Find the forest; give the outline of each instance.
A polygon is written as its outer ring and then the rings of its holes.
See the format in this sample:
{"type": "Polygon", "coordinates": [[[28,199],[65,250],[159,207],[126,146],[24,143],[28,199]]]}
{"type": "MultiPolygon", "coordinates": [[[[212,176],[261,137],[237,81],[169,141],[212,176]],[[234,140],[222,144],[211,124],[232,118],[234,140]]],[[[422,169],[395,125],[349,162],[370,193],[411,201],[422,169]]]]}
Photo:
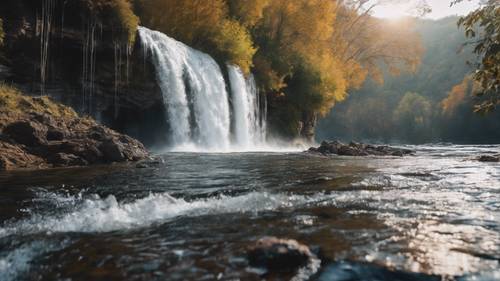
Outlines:
{"type": "Polygon", "coordinates": [[[497,143],[500,136],[499,112],[484,114],[473,112],[478,99],[473,94],[478,86],[471,75],[478,60],[471,45],[464,45],[467,39],[463,28],[457,28],[458,17],[450,17],[438,20],[417,20],[415,29],[420,35],[425,52],[422,57],[421,64],[416,73],[410,73],[398,76],[388,76],[384,84],[379,84],[370,79],[361,89],[353,91],[345,103],[340,104],[324,119],[320,122],[317,130],[319,139],[348,139],[369,140],[382,142],[417,143],[443,142],[462,143],[497,143]]]}

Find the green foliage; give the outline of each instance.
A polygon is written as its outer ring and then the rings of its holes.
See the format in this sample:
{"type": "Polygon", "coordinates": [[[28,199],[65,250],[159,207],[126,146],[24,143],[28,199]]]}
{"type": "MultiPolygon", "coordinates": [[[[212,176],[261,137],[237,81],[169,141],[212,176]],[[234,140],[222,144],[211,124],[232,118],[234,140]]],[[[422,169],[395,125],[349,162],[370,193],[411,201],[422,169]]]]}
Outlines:
{"type": "Polygon", "coordinates": [[[409,92],[404,95],[395,109],[393,117],[397,122],[399,131],[413,140],[417,142],[421,142],[427,138],[429,134],[429,126],[432,119],[433,110],[431,102],[426,98],[416,93],[409,92]]]}
{"type": "Polygon", "coordinates": [[[476,95],[480,97],[480,101],[476,106],[476,111],[481,112],[491,112],[500,102],[500,3],[496,0],[489,0],[485,5],[467,15],[459,19],[458,24],[465,28],[465,33],[468,38],[473,38],[474,51],[481,59],[474,74],[474,79],[479,82],[482,88],[476,95]]]}

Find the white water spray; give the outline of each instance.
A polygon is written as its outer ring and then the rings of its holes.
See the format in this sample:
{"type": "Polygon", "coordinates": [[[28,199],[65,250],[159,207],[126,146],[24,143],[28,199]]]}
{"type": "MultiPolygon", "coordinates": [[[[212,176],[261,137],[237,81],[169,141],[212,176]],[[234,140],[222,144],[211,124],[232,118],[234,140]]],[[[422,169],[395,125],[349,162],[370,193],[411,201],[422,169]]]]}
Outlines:
{"type": "Polygon", "coordinates": [[[228,65],[228,72],[232,94],[234,125],[235,145],[243,149],[249,149],[256,146],[262,146],[265,142],[265,117],[261,113],[261,108],[259,96],[255,83],[255,81],[252,75],[246,78],[240,68],[232,65],[228,65]]]}

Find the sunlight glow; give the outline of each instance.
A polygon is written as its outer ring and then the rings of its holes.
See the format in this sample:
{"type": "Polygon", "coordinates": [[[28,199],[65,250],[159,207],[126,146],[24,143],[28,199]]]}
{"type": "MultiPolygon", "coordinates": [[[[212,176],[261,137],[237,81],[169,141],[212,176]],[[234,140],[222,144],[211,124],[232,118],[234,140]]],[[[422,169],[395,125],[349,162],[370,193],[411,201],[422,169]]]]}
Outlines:
{"type": "MultiPolygon", "coordinates": [[[[424,18],[435,19],[443,18],[443,17],[455,15],[464,15],[473,10],[479,6],[479,0],[465,1],[457,4],[450,7],[451,0],[427,0],[426,2],[432,10],[432,11],[424,16],[424,18]]],[[[408,16],[418,16],[418,1],[395,1],[393,2],[389,1],[378,6],[373,9],[373,14],[375,17],[389,19],[397,19],[408,16]]]]}
{"type": "Polygon", "coordinates": [[[399,19],[403,17],[410,16],[411,5],[407,4],[388,4],[390,5],[386,5],[375,7],[373,15],[380,18],[391,19],[399,19]]]}

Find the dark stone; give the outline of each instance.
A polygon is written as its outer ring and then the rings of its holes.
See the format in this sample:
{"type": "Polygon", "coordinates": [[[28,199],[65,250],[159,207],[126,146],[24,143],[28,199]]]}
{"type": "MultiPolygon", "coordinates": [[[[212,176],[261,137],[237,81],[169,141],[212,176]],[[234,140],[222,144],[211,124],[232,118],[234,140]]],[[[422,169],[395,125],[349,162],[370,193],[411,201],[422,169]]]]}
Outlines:
{"type": "Polygon", "coordinates": [[[483,155],[478,158],[478,161],[483,162],[500,162],[500,155],[483,155]]]}
{"type": "Polygon", "coordinates": [[[49,141],[59,141],[64,139],[65,138],[65,134],[64,131],[53,128],[49,128],[47,132],[46,139],[49,141]]]}
{"type": "Polygon", "coordinates": [[[104,161],[107,162],[119,162],[127,160],[124,153],[123,154],[124,149],[123,145],[119,142],[113,139],[108,139],[103,142],[99,147],[99,149],[102,153],[104,157],[104,161]]]}
{"type": "Polygon", "coordinates": [[[280,272],[291,272],[307,265],[310,260],[315,257],[307,246],[300,244],[294,240],[279,239],[275,237],[266,237],[257,241],[255,245],[249,247],[247,254],[250,266],[264,268],[269,271],[280,272]]]}
{"type": "Polygon", "coordinates": [[[83,159],[82,158],[72,154],[61,153],[57,153],[52,155],[48,158],[48,161],[52,164],[57,167],[76,166],[81,166],[88,165],[88,162],[83,159]]]}
{"type": "Polygon", "coordinates": [[[347,145],[342,143],[338,141],[323,141],[319,147],[315,148],[313,147],[308,150],[309,153],[320,153],[326,155],[335,154],[333,155],[352,156],[367,156],[371,155],[382,156],[397,156],[402,157],[402,156],[414,154],[414,151],[406,149],[402,149],[385,146],[377,146],[373,145],[354,142],[351,142],[347,145]]]}

